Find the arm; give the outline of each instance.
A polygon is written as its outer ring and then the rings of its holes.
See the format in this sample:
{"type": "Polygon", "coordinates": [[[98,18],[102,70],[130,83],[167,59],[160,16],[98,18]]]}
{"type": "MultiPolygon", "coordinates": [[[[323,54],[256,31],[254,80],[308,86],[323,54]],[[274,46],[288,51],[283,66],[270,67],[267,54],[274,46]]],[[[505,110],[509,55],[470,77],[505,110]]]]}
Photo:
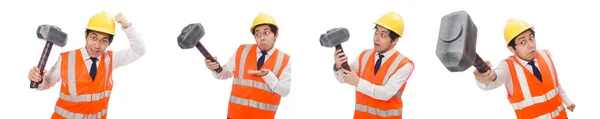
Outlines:
{"type": "Polygon", "coordinates": [[[274,73],[270,71],[266,75],[262,77],[271,90],[276,93],[282,96],[282,97],[286,97],[289,93],[290,92],[291,78],[291,59],[288,61],[286,66],[282,71],[280,78],[278,79],[274,73]]]}
{"type": "Polygon", "coordinates": [[[113,58],[113,66],[115,69],[129,64],[137,60],[145,54],[145,48],[143,39],[141,35],[137,32],[133,26],[130,26],[126,28],[122,28],[124,31],[130,43],[130,48],[118,51],[115,52],[113,58]]]}
{"type": "Polygon", "coordinates": [[[57,61],[53,67],[44,75],[43,79],[44,81],[38,86],[37,90],[44,90],[49,89],[49,88],[54,86],[58,81],[61,81],[61,77],[60,68],[61,70],[60,66],[62,61],[62,57],[59,57],[57,61]]]}
{"type": "MultiPolygon", "coordinates": [[[[495,69],[491,71],[495,71],[496,75],[496,79],[488,79],[490,80],[494,80],[494,81],[487,83],[483,83],[476,81],[476,83],[482,90],[486,91],[498,88],[499,87],[503,84],[507,83],[508,80],[510,80],[510,73],[508,68],[508,64],[504,61],[503,61],[498,65],[499,66],[495,69]]],[[[512,89],[512,86],[511,87],[512,89]]]]}
{"type": "MultiPolygon", "coordinates": [[[[339,69],[335,69],[335,62],[333,66],[334,70],[334,75],[338,82],[342,83],[346,83],[342,77],[343,77],[343,71],[339,69]]],[[[353,72],[357,72],[358,70],[358,65],[359,57],[357,57],[350,65],[349,63],[350,68],[353,72]]]]}
{"type": "Polygon", "coordinates": [[[566,96],[566,93],[560,84],[559,85],[559,94],[561,95],[563,104],[567,106],[569,106],[573,104],[570,99],[566,96]]]}
{"type": "Polygon", "coordinates": [[[410,76],[411,75],[414,68],[414,66],[410,63],[408,63],[402,67],[395,73],[391,75],[387,83],[383,85],[377,85],[373,84],[370,82],[361,78],[359,80],[356,90],[364,94],[376,99],[386,101],[393,97],[395,95],[410,76]]]}
{"type": "Polygon", "coordinates": [[[226,64],[221,66],[224,69],[219,73],[217,73],[217,72],[213,70],[211,71],[214,77],[221,80],[227,79],[233,77],[233,72],[236,64],[235,63],[236,52],[233,53],[233,54],[227,62],[226,64]]]}

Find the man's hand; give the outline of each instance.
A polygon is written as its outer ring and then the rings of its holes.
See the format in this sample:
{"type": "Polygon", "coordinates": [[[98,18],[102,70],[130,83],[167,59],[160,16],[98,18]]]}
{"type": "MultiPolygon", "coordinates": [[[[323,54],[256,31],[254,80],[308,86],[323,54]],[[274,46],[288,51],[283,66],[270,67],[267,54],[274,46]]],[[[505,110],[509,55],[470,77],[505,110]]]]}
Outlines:
{"type": "Polygon", "coordinates": [[[249,69],[248,74],[250,74],[262,77],[268,74],[269,72],[269,70],[267,69],[261,69],[260,71],[254,70],[250,70],[249,69]]]}
{"type": "MultiPolygon", "coordinates": [[[[28,75],[28,79],[31,81],[36,82],[38,82],[42,80],[42,75],[40,73],[39,67],[38,69],[37,66],[34,66],[30,71],[28,75]]],[[[45,74],[47,71],[48,70],[44,70],[43,74],[45,74]]]]}
{"type": "Polygon", "coordinates": [[[205,63],[207,68],[212,71],[218,68],[219,68],[220,64],[217,62],[216,61],[218,61],[216,56],[214,56],[215,62],[213,62],[210,60],[209,59],[205,59],[205,63]]]}
{"type": "MultiPolygon", "coordinates": [[[[473,73],[475,77],[478,82],[486,84],[491,82],[495,80],[496,78],[496,74],[494,70],[493,69],[482,73],[477,70],[473,70],[475,71],[473,73]]],[[[490,62],[488,61],[486,61],[486,64],[491,68],[492,66],[490,62]]]]}
{"type": "Polygon", "coordinates": [[[357,86],[358,82],[359,82],[359,78],[357,74],[351,71],[345,70],[347,69],[342,69],[343,73],[344,73],[342,78],[343,78],[345,82],[353,86],[357,86]]]}
{"type": "Polygon", "coordinates": [[[117,23],[121,24],[123,29],[125,29],[131,26],[131,24],[128,20],[122,13],[118,13],[118,14],[114,16],[114,18],[117,23]]]}
{"type": "Polygon", "coordinates": [[[567,109],[571,111],[572,113],[574,110],[575,106],[576,105],[572,104],[568,106],[567,105],[567,109]]]}
{"type": "Polygon", "coordinates": [[[348,58],[348,57],[345,56],[345,52],[344,54],[341,49],[337,49],[339,50],[336,50],[334,55],[335,63],[335,68],[338,69],[342,68],[342,63],[346,62],[348,58]]]}

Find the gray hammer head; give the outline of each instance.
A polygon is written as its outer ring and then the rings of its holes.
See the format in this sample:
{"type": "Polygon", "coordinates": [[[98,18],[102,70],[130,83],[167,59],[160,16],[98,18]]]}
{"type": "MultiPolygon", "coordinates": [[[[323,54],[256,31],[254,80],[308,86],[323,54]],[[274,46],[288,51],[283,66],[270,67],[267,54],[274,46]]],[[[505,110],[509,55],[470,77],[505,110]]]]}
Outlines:
{"type": "Polygon", "coordinates": [[[321,46],[328,47],[332,47],[342,43],[348,41],[349,37],[349,33],[348,29],[344,28],[332,28],[325,33],[320,36],[320,42],[321,46]]]}
{"type": "Polygon", "coordinates": [[[63,47],[66,45],[67,39],[67,34],[60,29],[59,27],[52,25],[39,25],[36,32],[38,38],[41,39],[43,39],[54,44],[58,46],[63,47]]]}
{"type": "Polygon", "coordinates": [[[464,11],[459,11],[448,14],[442,17],[436,51],[436,55],[446,68],[452,72],[460,72],[464,71],[474,64],[474,62],[477,55],[476,52],[477,27],[472,21],[468,13],[464,11]]]}
{"type": "Polygon", "coordinates": [[[183,29],[177,39],[179,47],[183,49],[187,49],[195,47],[196,45],[199,41],[205,34],[204,28],[201,23],[192,23],[183,28],[183,29]]]}

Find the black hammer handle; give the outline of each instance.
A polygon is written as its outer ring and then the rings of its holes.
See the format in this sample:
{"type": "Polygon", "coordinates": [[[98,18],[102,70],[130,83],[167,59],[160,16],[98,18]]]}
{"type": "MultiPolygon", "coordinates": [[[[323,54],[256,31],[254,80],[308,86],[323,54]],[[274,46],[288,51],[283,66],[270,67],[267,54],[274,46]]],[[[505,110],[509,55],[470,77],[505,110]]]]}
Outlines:
{"type": "MultiPolygon", "coordinates": [[[[216,61],[205,48],[199,41],[196,45],[196,47],[206,59],[208,59],[212,62],[216,62],[216,61]]],[[[222,71],[222,67],[220,66],[216,69],[214,70],[218,73],[220,73],[222,71]]]]}
{"type": "Polygon", "coordinates": [[[37,67],[39,67],[38,68],[40,72],[41,77],[42,77],[40,81],[38,82],[31,81],[30,84],[30,88],[38,88],[39,84],[41,84],[43,82],[43,78],[44,74],[43,75],[44,68],[48,59],[49,55],[53,45],[53,43],[49,41],[47,41],[43,51],[37,67]]]}
{"type": "Polygon", "coordinates": [[[490,70],[490,68],[482,59],[477,53],[476,56],[473,66],[481,73],[483,73],[489,70],[490,70]]]}
{"type": "MultiPolygon", "coordinates": [[[[347,62],[347,61],[343,63],[342,64],[342,68],[343,68],[349,71],[353,71],[350,69],[350,67],[347,62]]],[[[336,50],[340,49],[342,51],[339,53],[343,53],[343,50],[341,44],[339,44],[335,46],[336,50]]]]}

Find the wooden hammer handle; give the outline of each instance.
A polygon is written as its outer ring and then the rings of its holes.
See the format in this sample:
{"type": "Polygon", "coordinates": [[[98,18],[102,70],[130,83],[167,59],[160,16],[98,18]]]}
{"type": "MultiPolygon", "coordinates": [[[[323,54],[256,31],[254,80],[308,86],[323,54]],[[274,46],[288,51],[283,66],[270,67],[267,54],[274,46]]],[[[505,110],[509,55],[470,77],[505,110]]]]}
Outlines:
{"type": "Polygon", "coordinates": [[[483,73],[489,70],[490,70],[490,68],[483,60],[477,53],[473,65],[480,73],[483,73]]]}
{"type": "Polygon", "coordinates": [[[41,84],[43,82],[43,78],[44,74],[43,75],[44,69],[44,68],[48,59],[50,53],[53,45],[53,43],[49,41],[47,41],[41,56],[37,67],[38,67],[39,71],[40,69],[41,80],[38,82],[31,81],[30,84],[30,88],[38,88],[39,84],[41,84]]]}
{"type": "MultiPolygon", "coordinates": [[[[342,68],[343,68],[349,71],[352,71],[350,68],[349,64],[347,62],[343,62],[345,63],[342,63],[342,68]]],[[[340,49],[342,51],[339,53],[343,53],[344,52],[342,47],[341,44],[339,44],[335,46],[336,50],[340,49]]]]}
{"type": "MultiPolygon", "coordinates": [[[[216,61],[211,55],[199,41],[196,45],[196,47],[206,59],[208,59],[212,62],[216,62],[216,61]]],[[[222,71],[222,67],[219,65],[220,66],[216,69],[214,70],[218,73],[220,73],[222,71]]]]}

